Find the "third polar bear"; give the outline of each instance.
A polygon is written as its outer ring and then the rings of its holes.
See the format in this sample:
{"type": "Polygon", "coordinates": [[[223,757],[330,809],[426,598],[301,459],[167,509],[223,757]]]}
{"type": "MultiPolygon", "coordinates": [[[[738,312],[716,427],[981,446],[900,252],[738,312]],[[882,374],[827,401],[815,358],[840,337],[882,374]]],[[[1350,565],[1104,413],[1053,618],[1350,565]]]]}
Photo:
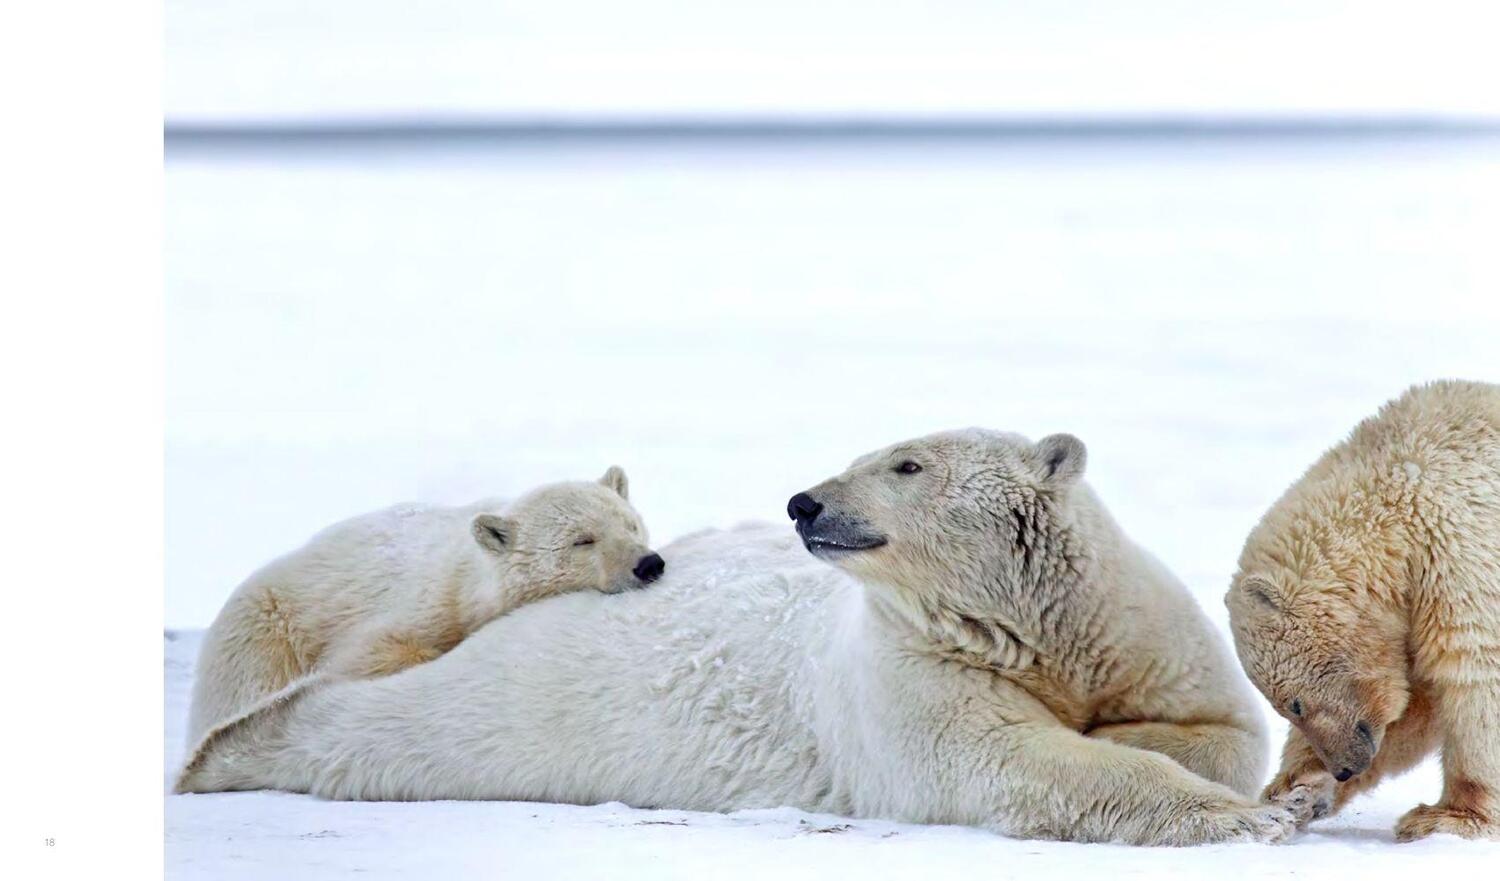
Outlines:
{"type": "Polygon", "coordinates": [[[1017,836],[1156,844],[1281,839],[1293,826],[1290,812],[1249,799],[1264,770],[1266,745],[1254,699],[1225,646],[1177,579],[1124,535],[1083,480],[1085,447],[1067,434],[1030,442],[1017,435],[976,429],[932,435],[863,457],[843,474],[791,500],[801,541],[783,526],[694,535],[666,547],[673,566],[655,588],[609,601],[585,592],[534,604],[489,624],[443,658],[384,679],[321,684],[225,739],[184,784],[191,791],[278,788],[352,799],[523,799],[722,811],[788,805],[816,811],[926,823],[974,825],[1017,836]]]}
{"type": "Polygon", "coordinates": [[[189,743],[200,744],[214,727],[233,721],[307,676],[365,677],[386,675],[440,656],[489,620],[540,598],[586,589],[609,593],[645,585],[660,576],[666,564],[648,548],[645,526],[628,500],[628,480],[616,465],[599,480],[545,485],[507,504],[492,499],[461,507],[402,505],[349,519],[323,530],[305,546],[263,567],[238,587],[207,632],[198,664],[189,722],[189,743]]]}
{"type": "Polygon", "coordinates": [[[1468,837],[1500,837],[1500,386],[1447,380],[1414,387],[1356,426],[1348,438],[1328,451],[1274,504],[1247,539],[1227,600],[1238,653],[1251,678],[1291,726],[1280,772],[1266,791],[1268,799],[1299,806],[1300,822],[1337,809],[1355,794],[1441,750],[1445,785],[1439,802],[1413,808],[1396,825],[1401,841],[1443,832],[1468,837]]]}

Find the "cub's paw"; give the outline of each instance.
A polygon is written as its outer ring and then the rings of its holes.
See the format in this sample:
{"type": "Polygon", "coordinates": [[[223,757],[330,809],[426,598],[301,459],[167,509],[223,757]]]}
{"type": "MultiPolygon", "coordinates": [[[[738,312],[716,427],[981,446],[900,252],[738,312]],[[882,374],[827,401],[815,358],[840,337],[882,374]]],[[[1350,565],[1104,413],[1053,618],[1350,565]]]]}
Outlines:
{"type": "Polygon", "coordinates": [[[1304,828],[1310,821],[1322,818],[1331,811],[1336,795],[1336,781],[1327,771],[1321,768],[1296,774],[1281,774],[1263,791],[1262,800],[1266,803],[1284,808],[1292,814],[1299,829],[1304,828]]]}
{"type": "Polygon", "coordinates": [[[1410,842],[1435,834],[1449,834],[1470,839],[1500,839],[1500,823],[1487,818],[1472,810],[1425,804],[1408,811],[1396,824],[1395,833],[1397,842],[1410,842]]]}

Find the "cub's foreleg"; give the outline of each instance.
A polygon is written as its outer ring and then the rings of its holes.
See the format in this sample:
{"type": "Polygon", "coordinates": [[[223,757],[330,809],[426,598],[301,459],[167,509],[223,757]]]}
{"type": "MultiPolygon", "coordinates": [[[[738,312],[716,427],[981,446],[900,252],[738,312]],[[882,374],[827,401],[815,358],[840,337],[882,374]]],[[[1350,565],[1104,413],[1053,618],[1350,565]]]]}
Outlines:
{"type": "Polygon", "coordinates": [[[1402,717],[1387,727],[1370,768],[1356,777],[1342,783],[1336,782],[1299,731],[1291,728],[1284,747],[1281,768],[1262,794],[1263,800],[1288,807],[1296,815],[1299,827],[1305,826],[1309,821],[1336,813],[1356,795],[1373,787],[1386,777],[1400,774],[1414,766],[1439,746],[1441,733],[1429,698],[1424,692],[1414,691],[1402,717]]]}

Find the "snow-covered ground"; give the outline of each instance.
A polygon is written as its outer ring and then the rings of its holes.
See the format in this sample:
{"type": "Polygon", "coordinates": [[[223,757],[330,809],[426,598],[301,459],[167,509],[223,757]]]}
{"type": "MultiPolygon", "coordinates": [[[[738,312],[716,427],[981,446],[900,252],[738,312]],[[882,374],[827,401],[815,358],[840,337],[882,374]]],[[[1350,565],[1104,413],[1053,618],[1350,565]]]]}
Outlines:
{"type": "MultiPolygon", "coordinates": [[[[1401,813],[1421,800],[1433,800],[1441,786],[1437,767],[1430,763],[1351,805],[1343,814],[1284,846],[1239,845],[1170,850],[1009,840],[972,828],[923,826],[810,814],[785,807],[723,814],[633,809],[620,804],[577,806],[513,802],[352,803],[284,793],[234,793],[166,797],[166,878],[236,879],[361,877],[566,879],[647,878],[656,880],[716,878],[777,879],[979,877],[1200,879],[1277,877],[1332,878],[1409,877],[1493,866],[1500,860],[1500,843],[1472,843],[1446,838],[1396,846],[1389,831],[1401,813]]],[[[181,758],[192,670],[202,631],[169,631],[166,636],[166,761],[169,769],[181,758]]]]}
{"type": "MultiPolygon", "coordinates": [[[[1089,478],[1127,530],[1169,563],[1222,626],[1222,595],[1243,538],[1265,507],[1329,443],[1411,381],[1447,375],[1500,380],[1500,325],[1472,309],[1500,289],[1500,152],[1490,140],[1116,142],[950,141],[656,143],[567,140],[213,152],[170,148],[167,166],[168,371],[166,625],[201,629],[248,571],[337,518],[401,500],[459,501],[625,465],[636,501],[660,541],[707,525],[781,516],[786,498],[880,444],[942,428],[978,424],[1028,432],[1074,431],[1089,444],[1089,478]]],[[[1500,859],[1500,849],[1448,840],[1393,847],[1389,829],[1404,809],[1438,794],[1436,768],[1427,765],[1290,845],[1167,852],[1007,841],[981,832],[807,816],[784,809],[725,816],[526,804],[338,804],[274,793],[166,798],[167,856],[170,877],[268,877],[353,871],[433,877],[461,869],[513,877],[862,877],[1074,873],[1173,877],[1414,873],[1500,859]]],[[[195,633],[166,641],[167,768],[179,760],[195,633]]]]}

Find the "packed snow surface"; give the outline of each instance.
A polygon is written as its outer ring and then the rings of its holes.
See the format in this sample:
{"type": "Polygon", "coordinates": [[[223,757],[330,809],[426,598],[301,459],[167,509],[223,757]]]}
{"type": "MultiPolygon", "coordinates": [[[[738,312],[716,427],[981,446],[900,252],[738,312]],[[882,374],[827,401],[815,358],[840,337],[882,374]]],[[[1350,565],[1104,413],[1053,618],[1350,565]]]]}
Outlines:
{"type": "MultiPolygon", "coordinates": [[[[589,806],[510,802],[337,802],[278,792],[166,796],[166,878],[236,879],[361,877],[567,879],[781,879],[969,877],[1020,878],[1096,877],[1162,879],[1247,878],[1271,875],[1315,878],[1406,876],[1491,865],[1500,860],[1500,843],[1472,843],[1446,837],[1397,846],[1390,831],[1399,815],[1419,801],[1435,799],[1440,787],[1438,768],[1432,762],[1357,801],[1341,815],[1284,845],[1225,845],[1180,850],[1010,840],[975,828],[923,826],[813,814],[785,807],[721,814],[636,809],[617,803],[589,806]]],[[[165,645],[166,764],[170,771],[181,758],[192,671],[202,631],[167,631],[165,645]]]]}

